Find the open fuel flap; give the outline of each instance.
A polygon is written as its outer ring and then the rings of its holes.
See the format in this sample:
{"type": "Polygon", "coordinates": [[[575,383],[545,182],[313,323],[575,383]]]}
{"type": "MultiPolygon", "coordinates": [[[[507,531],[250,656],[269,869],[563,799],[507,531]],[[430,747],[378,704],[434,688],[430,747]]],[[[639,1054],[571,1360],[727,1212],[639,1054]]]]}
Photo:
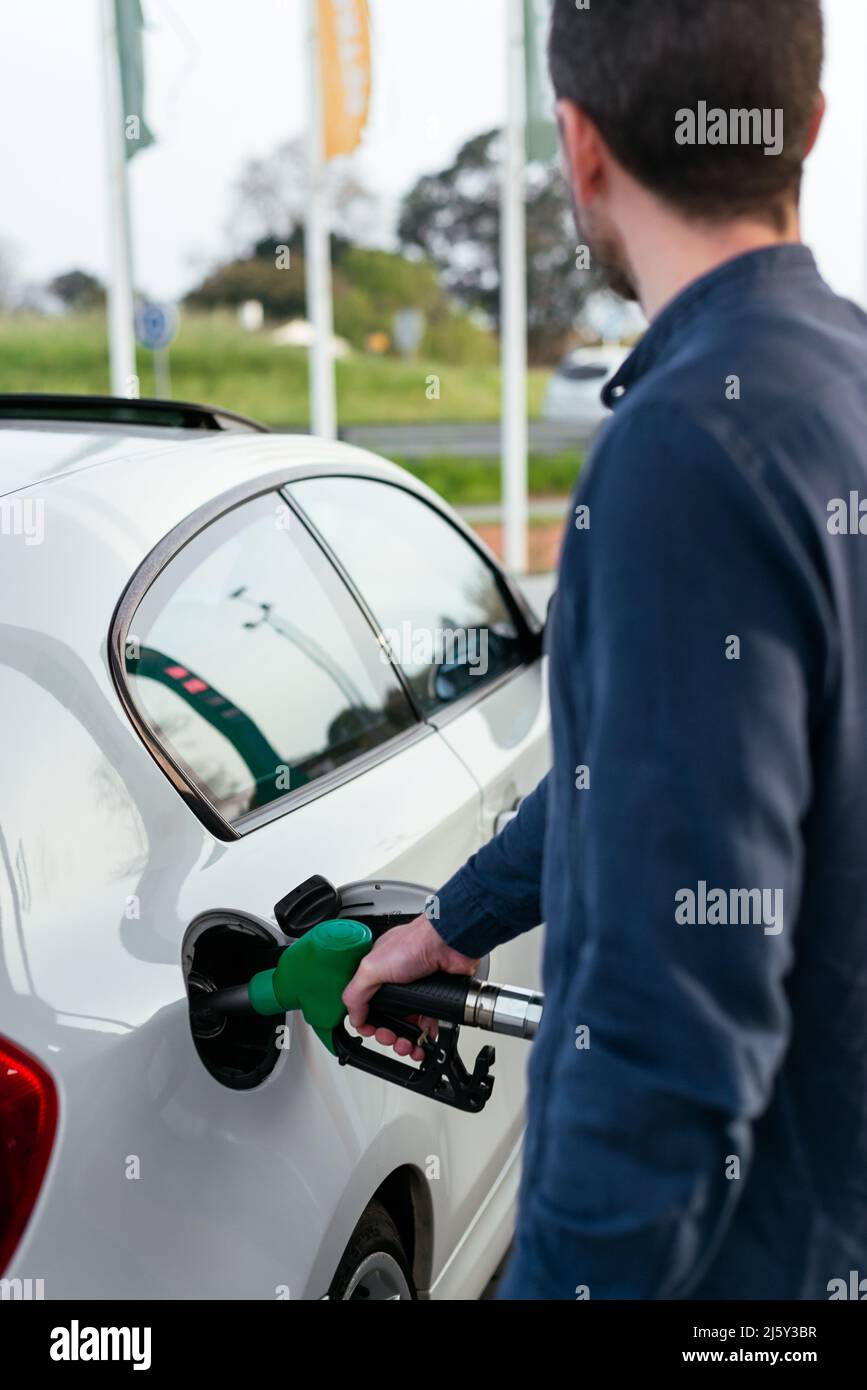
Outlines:
{"type": "Polygon", "coordinates": [[[185,935],[182,962],[189,1003],[191,1032],[196,1050],[205,1068],[220,1083],[232,1089],[250,1089],[260,1084],[272,1071],[280,1057],[280,1031],[286,1016],[263,1016],[248,1010],[227,1013],[208,1010],[207,998],[247,982],[261,972],[273,970],[285,948],[321,923],[338,918],[348,918],[367,927],[375,938],[391,928],[417,918],[434,900],[432,889],[416,883],[380,878],[356,881],[337,888],[321,875],[313,875],[274,905],[275,928],[239,913],[214,911],[195,919],[185,935]]]}
{"type": "Polygon", "coordinates": [[[204,1066],[216,1080],[229,1088],[243,1090],[258,1086],[272,1071],[280,1056],[278,1026],[281,1021],[253,1015],[222,1016],[204,1011],[199,1007],[208,996],[275,965],[285,945],[263,924],[239,914],[218,911],[205,914],[192,923],[185,936],[182,954],[182,963],[190,1010],[190,1023],[194,1046],[204,1066]]]}
{"type": "Polygon", "coordinates": [[[486,960],[475,976],[440,971],[410,982],[381,984],[370,997],[368,1024],[410,1044],[400,1058],[348,1030],[343,996],[351,979],[378,936],[426,912],[435,921],[435,896],[423,885],[379,878],[350,883],[339,888],[315,874],[278,901],[273,910],[281,942],[269,926],[238,914],[210,913],[193,923],[184,942],[184,969],[188,987],[190,1027],[198,1053],[208,1071],[220,1082],[237,1090],[255,1086],[271,1072],[279,1055],[282,1023],[288,1013],[298,1013],[339,1063],[421,1096],[470,1113],[480,1113],[493,1093],[495,1049],[483,1046],[469,1069],[457,1048],[462,1026],[528,1039],[536,1037],[545,999],[530,989],[488,981],[486,960]]]}

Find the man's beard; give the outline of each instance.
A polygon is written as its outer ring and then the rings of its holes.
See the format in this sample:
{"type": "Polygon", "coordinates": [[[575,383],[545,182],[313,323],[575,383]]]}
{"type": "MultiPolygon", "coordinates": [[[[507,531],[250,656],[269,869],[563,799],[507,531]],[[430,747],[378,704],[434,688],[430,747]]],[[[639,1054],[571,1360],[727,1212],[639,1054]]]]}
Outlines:
{"type": "Polygon", "coordinates": [[[639,302],[639,296],[623,248],[614,234],[594,225],[596,220],[591,213],[582,214],[573,196],[573,211],[580,244],[587,246],[590,250],[591,266],[603,280],[605,287],[626,301],[639,302]]]}

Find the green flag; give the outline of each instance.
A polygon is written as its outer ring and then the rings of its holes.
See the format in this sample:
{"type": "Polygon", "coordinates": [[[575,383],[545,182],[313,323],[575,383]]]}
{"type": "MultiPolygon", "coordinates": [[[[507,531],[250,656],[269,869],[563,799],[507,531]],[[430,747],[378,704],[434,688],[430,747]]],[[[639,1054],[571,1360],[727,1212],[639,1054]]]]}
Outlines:
{"type": "Polygon", "coordinates": [[[527,106],[527,155],[530,160],[548,161],[558,153],[558,137],[554,109],[554,94],[549,75],[547,57],[547,43],[552,11],[552,0],[524,0],[525,22],[525,47],[527,106]]]}
{"type": "Polygon", "coordinates": [[[117,44],[120,74],[126,159],[131,159],[136,152],[154,143],[154,137],[144,118],[144,67],[142,38],[143,18],[140,0],[114,0],[117,44]]]}

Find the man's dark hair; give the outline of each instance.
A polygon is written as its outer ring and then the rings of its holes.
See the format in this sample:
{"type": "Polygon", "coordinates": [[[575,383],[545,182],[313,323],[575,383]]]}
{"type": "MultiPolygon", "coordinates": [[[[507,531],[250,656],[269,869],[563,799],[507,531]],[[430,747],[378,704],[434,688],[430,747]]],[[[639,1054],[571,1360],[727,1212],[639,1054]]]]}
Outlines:
{"type": "Polygon", "coordinates": [[[575,0],[555,0],[549,54],[556,97],[569,99],[592,119],[615,157],[640,183],[688,215],[717,221],[752,213],[781,226],[785,221],[787,201],[799,195],[806,144],[820,83],[823,57],[823,26],[820,0],[590,0],[589,9],[576,8],[575,0]],[[725,111],[783,110],[783,153],[767,156],[762,144],[679,144],[675,138],[678,111],[698,111],[700,102],[725,111]]]}

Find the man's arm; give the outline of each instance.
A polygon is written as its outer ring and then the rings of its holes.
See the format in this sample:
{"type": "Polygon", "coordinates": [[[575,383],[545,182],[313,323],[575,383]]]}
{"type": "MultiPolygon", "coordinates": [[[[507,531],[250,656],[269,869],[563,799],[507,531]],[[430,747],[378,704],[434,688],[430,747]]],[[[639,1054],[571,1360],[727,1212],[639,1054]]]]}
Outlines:
{"type": "Polygon", "coordinates": [[[801,825],[811,797],[810,719],[822,697],[829,633],[821,596],[796,532],[757,473],[748,473],[674,407],[648,406],[613,427],[585,487],[591,528],[566,540],[552,644],[552,691],[568,714],[555,729],[556,761],[580,749],[591,787],[575,792],[564,778],[551,783],[549,818],[568,881],[556,895],[562,920],[548,907],[549,932],[563,933],[563,961],[574,965],[546,984],[545,1093],[530,1112],[533,1135],[516,1255],[502,1289],[504,1298],[573,1298],[586,1288],[592,1298],[668,1298],[690,1292],[723,1235],[749,1174],[752,1123],[767,1106],[788,1043],[789,1015],[783,980],[791,966],[803,864],[801,825]]]}
{"type": "Polygon", "coordinates": [[[541,881],[547,802],[548,776],[522,801],[516,817],[497,835],[467,861],[439,891],[431,916],[438,933],[449,946],[468,956],[479,957],[539,924],[542,920],[541,881]]]}
{"type": "MultiPolygon", "coordinates": [[[[548,783],[547,777],[523,802],[516,817],[457,872],[439,892],[428,914],[384,934],[363,960],[343,996],[352,1023],[364,1036],[374,1036],[374,1029],[365,1023],[369,1000],[382,983],[404,983],[420,979],[441,969],[456,974],[474,974],[480,958],[498,945],[537,925],[541,921],[540,888],[548,783]]],[[[375,1032],[376,1039],[385,1046],[394,1046],[398,1054],[421,1060],[423,1053],[382,1027],[375,1032]]],[[[434,1020],[423,1019],[421,1025],[435,1027],[434,1020]]]]}

